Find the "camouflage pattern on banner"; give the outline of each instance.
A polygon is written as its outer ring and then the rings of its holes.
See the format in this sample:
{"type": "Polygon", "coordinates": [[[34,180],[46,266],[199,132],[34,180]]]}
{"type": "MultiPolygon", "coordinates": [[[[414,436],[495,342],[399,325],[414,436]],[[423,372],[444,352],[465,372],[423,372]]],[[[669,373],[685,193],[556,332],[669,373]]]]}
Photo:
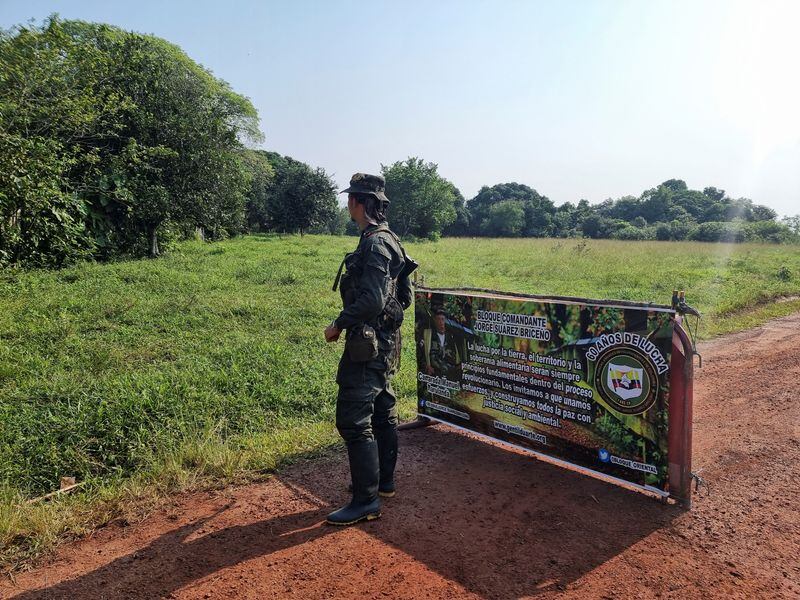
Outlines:
{"type": "Polygon", "coordinates": [[[516,297],[498,293],[422,289],[416,292],[415,324],[418,376],[418,412],[561,460],[643,486],[668,492],[667,457],[670,358],[675,313],[668,307],[584,300],[516,297]]]}

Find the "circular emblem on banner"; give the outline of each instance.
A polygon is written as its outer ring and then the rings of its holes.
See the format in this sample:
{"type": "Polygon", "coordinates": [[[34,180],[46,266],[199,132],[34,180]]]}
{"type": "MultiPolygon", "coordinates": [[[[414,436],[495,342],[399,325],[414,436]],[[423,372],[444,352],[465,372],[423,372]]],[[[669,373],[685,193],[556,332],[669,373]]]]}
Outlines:
{"type": "Polygon", "coordinates": [[[658,376],[652,363],[640,350],[629,346],[623,347],[615,346],[598,355],[595,370],[595,387],[603,399],[615,410],[621,413],[631,415],[640,414],[652,407],[656,400],[659,385],[658,376]]]}

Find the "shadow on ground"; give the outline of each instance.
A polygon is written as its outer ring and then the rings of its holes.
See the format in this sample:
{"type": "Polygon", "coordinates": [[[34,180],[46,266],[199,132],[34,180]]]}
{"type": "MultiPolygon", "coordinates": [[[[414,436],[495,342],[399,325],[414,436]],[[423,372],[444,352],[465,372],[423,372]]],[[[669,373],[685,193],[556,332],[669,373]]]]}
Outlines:
{"type": "MultiPolygon", "coordinates": [[[[278,478],[295,498],[316,504],[316,508],[281,514],[279,508],[271,518],[240,525],[230,524],[217,528],[209,527],[226,509],[163,534],[145,547],[75,578],[15,596],[19,599],[48,598],[151,597],[167,596],[226,569],[254,559],[260,564],[260,580],[285,576],[277,572],[271,558],[284,550],[308,545],[322,565],[336,563],[335,574],[341,578],[364,576],[360,570],[349,573],[338,556],[348,546],[364,546],[363,557],[368,564],[372,553],[395,549],[392,565],[406,560],[411,568],[432,570],[465,590],[486,598],[516,598],[556,592],[671,522],[681,511],[677,507],[666,505],[646,496],[478,440],[438,426],[402,433],[398,496],[384,502],[384,516],[379,521],[358,526],[358,532],[329,527],[322,523],[326,513],[347,499],[343,483],[346,476],[343,458],[317,460],[287,471],[278,478]],[[314,546],[315,541],[335,535],[322,547],[314,546]]],[[[247,487],[237,491],[239,504],[248,502],[247,487]]],[[[308,569],[305,562],[296,569],[308,569]]]]}

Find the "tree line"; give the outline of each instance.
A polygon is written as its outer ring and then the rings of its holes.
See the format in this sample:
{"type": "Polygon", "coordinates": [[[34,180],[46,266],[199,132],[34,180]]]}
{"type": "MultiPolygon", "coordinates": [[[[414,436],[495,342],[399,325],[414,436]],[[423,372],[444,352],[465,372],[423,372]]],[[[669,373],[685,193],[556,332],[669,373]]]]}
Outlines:
{"type": "MultiPolygon", "coordinates": [[[[403,237],[437,239],[442,236],[507,237],[585,237],[597,239],[682,241],[800,243],[800,215],[779,220],[774,210],[745,198],[732,198],[714,186],[692,191],[683,180],[671,179],[643,192],[638,196],[625,196],[592,205],[586,200],[558,205],[529,186],[513,182],[482,187],[475,196],[467,201],[456,186],[439,174],[437,165],[416,157],[382,166],[381,171],[386,180],[386,193],[390,200],[390,220],[394,229],[403,237]]],[[[322,218],[314,232],[356,234],[356,229],[348,221],[346,208],[329,214],[327,222],[322,218]]]]}
{"type": "MultiPolygon", "coordinates": [[[[155,256],[175,240],[198,234],[212,240],[248,232],[355,233],[346,210],[338,205],[334,180],[323,170],[274,152],[253,149],[262,141],[258,115],[251,102],[186,55],[180,48],[158,37],[126,31],[113,26],[50,17],[40,25],[31,24],[0,32],[0,266],[56,267],[84,258],[103,260],[120,256],[155,256]]],[[[773,210],[746,199],[732,199],[719,189],[689,190],[682,180],[670,180],[636,197],[625,197],[590,206],[586,200],[558,205],[525,184],[507,183],[484,187],[467,201],[455,185],[440,175],[436,164],[414,157],[382,166],[391,203],[390,219],[401,236],[434,239],[440,236],[585,236],[593,238],[785,242],[798,239],[798,217],[779,223],[773,210]]]]}
{"type": "Polygon", "coordinates": [[[535,237],[581,237],[629,240],[687,240],[717,242],[757,242],[788,243],[800,241],[800,215],[779,220],[774,210],[745,198],[731,198],[722,190],[712,187],[692,191],[683,180],[671,179],[643,192],[638,196],[625,196],[592,205],[586,200],[558,205],[529,186],[513,182],[482,187],[474,197],[466,201],[460,191],[436,173],[436,165],[416,158],[382,167],[387,180],[387,194],[392,201],[391,218],[393,225],[401,234],[432,238],[440,236],[535,237]]]}

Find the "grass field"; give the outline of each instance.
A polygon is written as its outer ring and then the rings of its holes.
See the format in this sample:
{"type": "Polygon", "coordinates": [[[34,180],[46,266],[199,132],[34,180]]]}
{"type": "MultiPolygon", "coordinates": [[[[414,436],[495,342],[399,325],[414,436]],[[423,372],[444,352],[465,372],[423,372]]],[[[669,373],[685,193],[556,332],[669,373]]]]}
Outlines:
{"type": "MultiPolygon", "coordinates": [[[[335,396],[334,374],[341,346],[325,344],[321,331],[338,312],[339,298],[330,288],[342,255],[355,245],[355,238],[276,236],[249,237],[211,244],[188,242],[160,260],[81,265],[57,272],[0,272],[0,560],[8,561],[44,548],[55,540],[175,490],[257,476],[298,455],[317,451],[337,441],[332,425],[335,396]],[[55,489],[64,474],[86,482],[79,494],[52,502],[26,506],[23,500],[55,489]]],[[[770,317],[800,310],[800,251],[793,246],[565,240],[446,239],[436,243],[409,244],[407,249],[420,263],[426,286],[476,287],[531,293],[668,302],[673,288],[687,289],[688,300],[705,314],[699,333],[704,337],[749,327],[770,317]]],[[[396,382],[404,417],[414,414],[413,344],[405,344],[403,369],[396,382]]],[[[411,318],[405,324],[404,339],[412,339],[411,318]]]]}

